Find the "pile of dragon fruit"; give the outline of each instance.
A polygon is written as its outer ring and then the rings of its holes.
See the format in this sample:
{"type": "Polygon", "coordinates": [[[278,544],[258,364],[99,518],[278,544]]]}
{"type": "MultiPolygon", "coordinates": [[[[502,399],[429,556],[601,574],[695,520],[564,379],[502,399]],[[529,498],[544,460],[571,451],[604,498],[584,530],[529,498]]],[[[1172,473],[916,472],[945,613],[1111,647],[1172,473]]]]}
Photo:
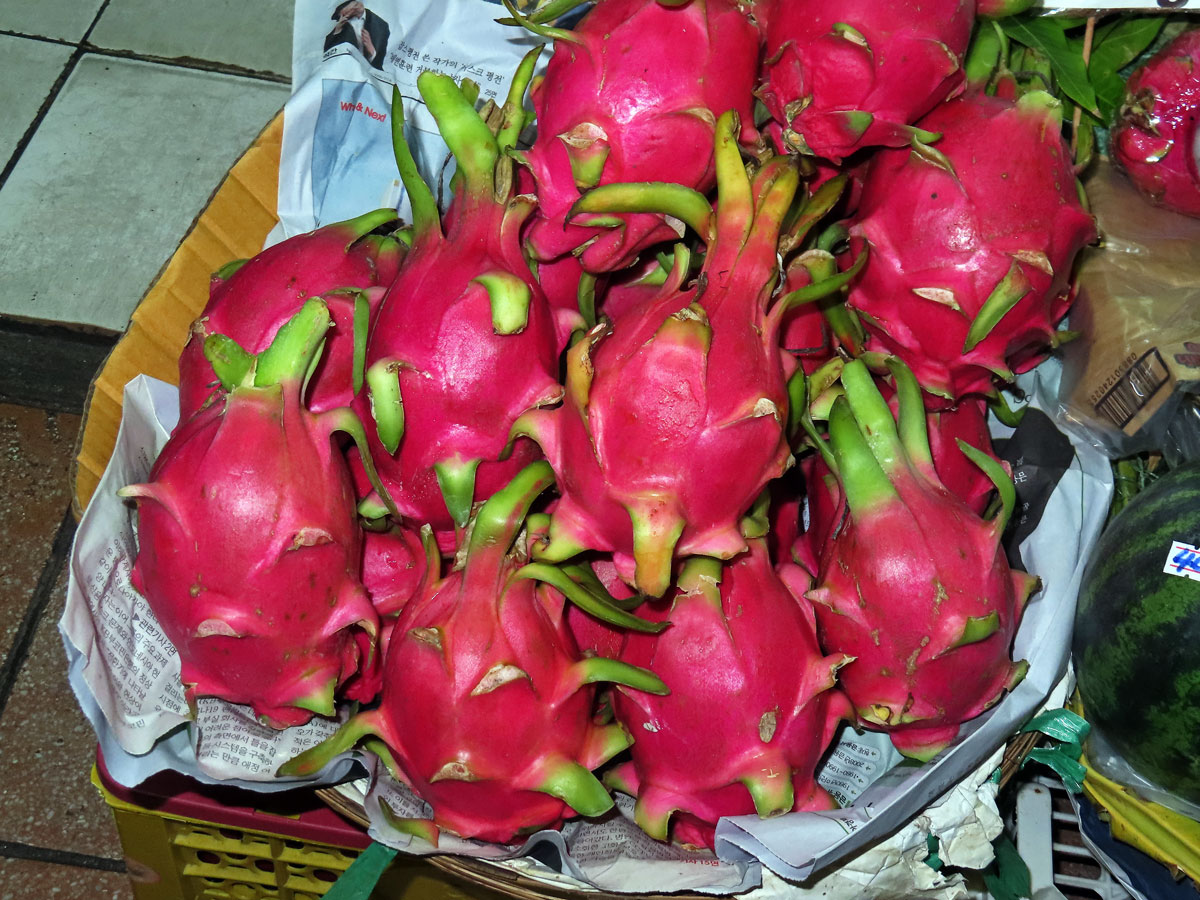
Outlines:
{"type": "Polygon", "coordinates": [[[636,822],[654,838],[710,847],[719,817],[832,808],[813,775],[841,723],[887,734],[904,755],[928,761],[1023,677],[1011,641],[1038,579],[1010,567],[1000,542],[1015,501],[1009,470],[992,452],[986,419],[1005,385],[1058,346],[1076,252],[1097,237],[1063,140],[1059,104],[1046,92],[968,83],[962,62],[976,17],[1007,14],[1013,3],[931,0],[915,3],[698,0],[600,0],[572,31],[551,26],[575,1],[559,0],[511,19],[553,42],[545,77],[535,78],[537,50],[522,60],[505,103],[480,103],[478,85],[425,71],[417,84],[457,163],[445,208],[421,178],[405,139],[399,98],[392,113],[397,165],[412,205],[411,224],[385,209],[292,238],[218,272],[180,361],[181,420],[145,482],[122,490],[137,501],[139,551],[132,578],[180,653],[186,694],[245,704],[276,729],[349,712],[334,736],[284,765],[280,774],[307,775],[350,747],[372,751],[432,809],[432,818],[394,823],[437,842],[438,830],[498,842],[612,809],[614,790],[636,797],[636,822]],[[532,146],[518,142],[536,120],[532,146]]]}

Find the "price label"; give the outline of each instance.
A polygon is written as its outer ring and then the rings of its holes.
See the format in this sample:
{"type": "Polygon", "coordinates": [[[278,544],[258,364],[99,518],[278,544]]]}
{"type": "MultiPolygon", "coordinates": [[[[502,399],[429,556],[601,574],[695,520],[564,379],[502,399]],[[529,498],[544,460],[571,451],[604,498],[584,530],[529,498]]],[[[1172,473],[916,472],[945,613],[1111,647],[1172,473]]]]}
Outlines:
{"type": "Polygon", "coordinates": [[[1168,574],[1200,580],[1200,549],[1185,542],[1175,541],[1172,545],[1163,572],[1168,574]]]}

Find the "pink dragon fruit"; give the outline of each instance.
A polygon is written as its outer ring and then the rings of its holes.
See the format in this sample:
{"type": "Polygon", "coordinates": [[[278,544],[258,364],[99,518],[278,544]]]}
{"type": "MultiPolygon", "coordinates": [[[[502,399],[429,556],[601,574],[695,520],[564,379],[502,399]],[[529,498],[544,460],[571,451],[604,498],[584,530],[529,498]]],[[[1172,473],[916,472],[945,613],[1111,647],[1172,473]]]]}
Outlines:
{"type": "Polygon", "coordinates": [[[1094,221],[1082,204],[1062,132],[1059,102],[1043,92],[1029,92],[1014,102],[973,91],[940,106],[918,124],[943,135],[935,144],[879,151],[869,169],[857,218],[849,228],[855,242],[870,245],[870,259],[847,296],[847,306],[858,314],[870,337],[866,348],[898,355],[912,368],[923,388],[951,405],[961,396],[994,392],[996,379],[1007,380],[1037,363],[1060,339],[1053,328],[1071,303],[1071,267],[1078,250],[1097,237],[1094,221]]]}
{"type": "Polygon", "coordinates": [[[382,617],[397,615],[416,593],[431,568],[436,571],[439,560],[437,547],[426,531],[418,531],[409,526],[392,523],[383,530],[364,531],[363,543],[362,581],[378,614],[382,617]]]}
{"type": "Polygon", "coordinates": [[[1128,80],[1124,100],[1110,134],[1112,155],[1141,193],[1158,205],[1192,216],[1200,216],[1200,27],[1182,33],[1135,71],[1128,80]]]}
{"type": "MultiPolygon", "coordinates": [[[[374,649],[379,620],[359,579],[361,540],[349,470],[331,436],[340,429],[363,439],[361,424],[348,408],[313,415],[302,406],[303,382],[329,327],[329,315],[321,300],[310,299],[254,361],[244,380],[177,427],[152,468],[148,483],[126,486],[119,494],[138,500],[138,553],[131,577],[180,655],[188,700],[211,696],[250,706],[262,721],[279,728],[305,723],[315,714],[333,715],[336,690],[362,670],[376,665],[374,649]]],[[[355,691],[351,699],[371,699],[355,691]]],[[[367,676],[358,686],[375,683],[367,676]]]]}
{"type": "Polygon", "coordinates": [[[863,726],[887,732],[900,753],[927,760],[955,739],[959,725],[989,708],[1023,677],[1027,664],[1011,662],[1010,649],[1023,607],[1036,584],[1036,578],[1010,569],[1000,539],[1016,499],[1007,471],[984,454],[960,445],[994,480],[1002,499],[1002,511],[993,521],[982,520],[937,480],[930,453],[920,389],[911,372],[894,357],[889,362],[899,396],[899,416],[895,420],[861,360],[847,362],[842,377],[845,395],[833,403],[829,436],[848,513],[825,546],[817,586],[806,595],[814,602],[821,645],[828,651],[856,657],[838,674],[863,726]]]}
{"type": "Polygon", "coordinates": [[[839,162],[864,146],[906,146],[915,134],[911,124],[964,86],[962,63],[974,17],[974,0],[907,0],[882,4],[874,0],[845,0],[836,4],[815,0],[768,0],[759,3],[759,16],[765,19],[765,55],[758,93],[780,130],[779,140],[786,149],[839,162]]]}
{"type": "Polygon", "coordinates": [[[509,427],[523,412],[560,398],[555,328],[549,307],[523,255],[518,231],[530,208],[531,198],[511,195],[512,161],[505,156],[525,120],[520,101],[537,56],[530,54],[522,64],[504,110],[499,132],[495,134],[451,78],[428,70],[418,77],[418,88],[458,159],[453,198],[443,224],[430,191],[421,181],[402,133],[402,111],[398,101],[392,104],[398,164],[414,207],[413,242],[403,269],[386,294],[367,349],[367,391],[357,396],[355,406],[367,423],[379,472],[402,514],[415,523],[431,525],[445,550],[453,547],[455,526],[465,526],[474,501],[485,499],[540,453],[531,441],[523,439],[508,449],[509,427]]]}
{"type": "Polygon", "coordinates": [[[213,276],[208,303],[193,325],[179,361],[180,420],[186,420],[218,391],[218,380],[204,353],[205,338],[213,333],[227,336],[252,355],[267,348],[278,329],[299,310],[307,298],[322,295],[329,307],[334,324],[310,386],[309,407],[314,413],[349,405],[356,390],[354,368],[356,331],[360,349],[365,342],[369,321],[378,307],[384,288],[395,278],[403,257],[403,245],[396,238],[370,233],[397,218],[394,210],[382,209],[277,243],[249,260],[228,265],[213,276]]]}
{"type": "Polygon", "coordinates": [[[669,585],[674,555],[709,555],[728,559],[746,548],[738,522],[768,482],[782,473],[791,460],[785,427],[788,401],[783,357],[777,347],[778,318],[765,311],[777,276],[776,243],[780,223],[798,188],[798,173],[789,160],[778,156],[760,168],[751,184],[739,156],[735,114],[723,114],[716,129],[719,202],[714,224],[704,220],[693,225],[702,234],[712,233],[703,267],[693,286],[683,288],[689,255],[677,247],[675,268],[658,294],[611,323],[604,321],[568,351],[567,395],[561,408],[531,412],[518,421],[515,432],[534,435],[559,475],[560,498],[552,517],[544,559],[560,562],[588,548],[611,553],[622,577],[641,592],[660,597],[669,585]]]}
{"type": "MultiPolygon", "coordinates": [[[[961,449],[959,440],[1001,464],[994,453],[986,420],[987,411],[985,401],[968,399],[953,409],[926,411],[927,431],[934,470],[939,482],[967,504],[976,515],[983,516],[995,492],[995,484],[986,472],[961,449]]],[[[840,486],[833,469],[819,453],[805,457],[800,466],[806,486],[808,528],[790,543],[792,554],[809,572],[816,573],[827,544],[845,515],[840,486]]],[[[894,415],[898,414],[898,396],[884,384],[879,386],[894,415]]]]}
{"type": "Polygon", "coordinates": [[[583,192],[600,184],[646,182],[677,183],[705,192],[713,186],[715,174],[711,148],[716,117],[730,108],[738,111],[747,143],[754,139],[751,104],[759,41],[756,30],[733,0],[694,0],[668,3],[651,0],[600,0],[573,31],[530,26],[556,40],[544,80],[531,92],[538,123],[538,140],[521,156],[536,178],[538,208],[526,235],[533,256],[549,261],[576,251],[585,270],[600,273],[628,267],[648,245],[678,239],[680,231],[659,212],[634,209],[598,213],[576,206],[583,192]]]}
{"type": "Polygon", "coordinates": [[[436,842],[440,829],[489,841],[508,842],[529,831],[559,825],[574,814],[597,815],[613,807],[612,798],[591,770],[628,746],[631,737],[618,725],[597,726],[591,717],[595,681],[616,681],[643,690],[666,690],[654,675],[609,658],[582,658],[563,620],[563,595],[536,580],[522,564],[521,545],[512,548],[529,505],[554,479],[548,463],[534,462],[478,509],[460,565],[443,579],[431,579],[400,615],[387,652],[384,689],[378,708],[357,714],[332,738],[284,765],[280,774],[300,775],[312,772],[365,737],[394,773],[432,807],[432,820],[395,820],[396,826],[436,842]]]}
{"type": "MultiPolygon", "coordinates": [[[[771,567],[764,539],[750,540],[749,550],[728,563],[700,556],[686,560],[671,600],[653,602],[649,619],[670,617],[671,627],[660,635],[629,634],[621,656],[624,662],[654,671],[672,690],[668,696],[653,696],[618,688],[613,699],[617,718],[637,738],[630,750],[632,759],[605,777],[611,786],[636,797],[635,820],[651,837],[711,848],[716,821],[723,816],[753,814],[768,818],[791,811],[835,808],[835,801],[815,782],[814,772],[840,722],[853,714],[846,697],[834,689],[836,671],[850,660],[840,653],[824,656],[818,646],[811,604],[790,592],[771,567]]],[[[798,575],[800,591],[809,588],[807,575],[798,575]]]]}

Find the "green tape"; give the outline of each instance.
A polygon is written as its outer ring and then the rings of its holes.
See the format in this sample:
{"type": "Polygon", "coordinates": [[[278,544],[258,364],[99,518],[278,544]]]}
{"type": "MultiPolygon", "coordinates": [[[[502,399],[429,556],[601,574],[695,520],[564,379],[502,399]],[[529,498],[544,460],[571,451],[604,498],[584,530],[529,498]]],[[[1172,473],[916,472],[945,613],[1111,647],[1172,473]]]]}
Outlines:
{"type": "Polygon", "coordinates": [[[1040,732],[1060,742],[1080,744],[1090,731],[1090,724],[1076,713],[1064,708],[1042,711],[1021,728],[1021,732],[1040,732]]]}
{"type": "Polygon", "coordinates": [[[1062,781],[1065,788],[1073,793],[1081,792],[1086,770],[1079,760],[1082,754],[1082,743],[1090,730],[1090,724],[1080,716],[1067,709],[1054,709],[1040,712],[1022,728],[1021,732],[1041,732],[1057,742],[1056,746],[1037,747],[1031,750],[1022,763],[1022,767],[1030,761],[1041,763],[1056,773],[1062,781]]]}
{"type": "Polygon", "coordinates": [[[943,864],[938,854],[940,843],[939,837],[931,833],[927,838],[927,843],[928,855],[923,862],[935,871],[940,870],[943,864]]]}
{"type": "Polygon", "coordinates": [[[397,849],[373,841],[352,863],[324,895],[325,900],[367,900],[384,872],[397,854],[397,849]]]}
{"type": "Polygon", "coordinates": [[[1036,761],[1052,769],[1062,781],[1065,788],[1072,793],[1080,793],[1083,788],[1082,783],[1086,775],[1086,769],[1078,760],[1081,750],[1078,744],[1065,744],[1058,747],[1042,747],[1031,750],[1025,762],[1036,761]]]}
{"type": "Polygon", "coordinates": [[[1012,840],[1002,833],[993,843],[995,859],[982,873],[987,888],[993,900],[1018,900],[1031,897],[1032,889],[1030,872],[1012,840]]]}

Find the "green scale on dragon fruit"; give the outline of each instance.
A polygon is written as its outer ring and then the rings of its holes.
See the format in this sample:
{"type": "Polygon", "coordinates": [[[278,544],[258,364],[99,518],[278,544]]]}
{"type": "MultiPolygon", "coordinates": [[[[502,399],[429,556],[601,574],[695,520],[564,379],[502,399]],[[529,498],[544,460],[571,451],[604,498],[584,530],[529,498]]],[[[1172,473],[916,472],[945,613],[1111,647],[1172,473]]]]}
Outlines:
{"type": "Polygon", "coordinates": [[[953,741],[960,725],[994,705],[1023,677],[1028,664],[1010,660],[1011,646],[1022,610],[1038,580],[1010,568],[1000,539],[1015,504],[1015,490],[1007,470],[983,452],[960,443],[961,448],[993,479],[1002,501],[996,518],[983,520],[939,481],[930,454],[922,392],[911,372],[896,357],[887,360],[899,397],[899,414],[895,419],[861,360],[848,361],[841,376],[845,394],[834,401],[830,421],[830,449],[847,512],[825,544],[816,585],[807,595],[815,604],[822,648],[856,658],[839,672],[839,683],[853,702],[861,726],[886,732],[901,754],[929,760],[953,741]]]}
{"type": "Polygon", "coordinates": [[[1200,216],[1200,49],[1200,28],[1193,28],[1179,35],[1131,75],[1127,83],[1125,96],[1110,134],[1112,156],[1142,194],[1157,205],[1192,216],[1200,216]]]}
{"type": "Polygon", "coordinates": [[[188,701],[208,696],[250,706],[263,722],[278,728],[304,724],[315,714],[334,715],[335,695],[366,701],[378,692],[377,615],[360,580],[361,542],[352,479],[333,432],[346,431],[362,446],[365,439],[360,421],[347,407],[314,414],[303,406],[305,383],[319,356],[331,319],[323,301],[310,298],[261,354],[229,353],[229,340],[214,334],[204,342],[226,389],[175,429],[153,466],[147,483],[127,486],[119,493],[138,502],[138,551],[131,577],[179,654],[188,701]]]}
{"type": "Polygon", "coordinates": [[[527,549],[518,538],[530,505],[555,479],[548,462],[537,460],[478,508],[453,571],[441,578],[433,567],[423,585],[401,614],[387,650],[383,691],[378,708],[357,714],[333,737],[282,766],[280,775],[309,775],[361,741],[384,761],[391,773],[432,807],[432,819],[406,819],[383,812],[393,826],[437,844],[441,829],[466,837],[504,843],[541,828],[554,828],[575,815],[597,816],[613,807],[612,797],[591,771],[629,746],[632,737],[618,724],[595,724],[592,713],[596,682],[617,682],[631,689],[662,693],[667,689],[654,674],[610,658],[581,656],[564,618],[565,595],[618,624],[657,631],[667,625],[639,620],[589,593],[555,567],[525,562],[527,549]]]}
{"type": "Polygon", "coordinates": [[[963,61],[974,19],[975,0],[928,0],[881,3],[876,0],[758,0],[753,12],[763,26],[765,42],[758,93],[773,119],[767,130],[781,151],[804,153],[839,163],[862,148],[879,146],[906,147],[919,132],[912,124],[942,101],[962,90],[965,80],[963,61]]]}
{"type": "MultiPolygon", "coordinates": [[[[716,171],[711,149],[717,116],[731,108],[739,112],[740,138],[749,145],[756,139],[751,108],[759,42],[757,31],[734,0],[693,0],[689,2],[644,0],[599,0],[572,31],[538,25],[546,16],[525,19],[505,0],[517,21],[554,40],[554,51],[543,80],[530,91],[539,124],[534,146],[518,155],[536,181],[537,209],[529,224],[527,238],[532,257],[544,263],[575,253],[585,271],[600,273],[630,267],[648,246],[679,239],[679,229],[652,205],[620,211],[587,212],[574,208],[582,193],[597,186],[618,183],[675,183],[706,193],[714,186],[716,171]]],[[[549,4],[548,14],[559,15],[579,2],[549,4]]]]}
{"type": "MultiPolygon", "coordinates": [[[[611,552],[621,577],[641,592],[660,597],[669,585],[675,556],[705,555],[728,559],[746,548],[739,521],[765,487],[792,463],[785,427],[788,407],[787,379],[796,364],[778,348],[778,332],[787,297],[768,310],[778,273],[776,245],[781,223],[795,199],[799,180],[794,161],[779,155],[760,165],[751,180],[739,154],[737,114],[727,111],[717,122],[715,148],[719,187],[716,213],[700,193],[677,185],[641,186],[643,208],[667,209],[698,232],[709,246],[699,275],[690,279],[690,255],[681,245],[676,247],[674,268],[658,292],[595,328],[567,352],[567,393],[560,408],[534,411],[520,418],[513,433],[533,435],[558,473],[561,497],[551,517],[548,543],[539,549],[540,558],[560,562],[586,550],[611,552]]],[[[610,204],[627,209],[633,186],[604,184],[585,195],[580,202],[595,212],[610,204]]]]}
{"type": "Polygon", "coordinates": [[[557,340],[551,311],[523,255],[519,233],[533,201],[513,192],[513,162],[507,155],[526,121],[521,101],[536,59],[536,50],[523,60],[505,104],[485,121],[471,97],[448,77],[428,70],[418,77],[418,88],[457,161],[452,198],[443,220],[430,190],[421,180],[404,138],[401,104],[393,101],[393,128],[398,166],[413,205],[413,240],[402,270],[385,295],[366,352],[368,389],[357,396],[354,405],[365,421],[380,474],[402,515],[418,525],[430,524],[444,552],[454,549],[455,529],[466,525],[473,503],[485,499],[541,454],[534,442],[521,438],[509,445],[509,427],[523,412],[559,400],[557,340]]]}
{"type": "Polygon", "coordinates": [[[767,818],[793,811],[835,809],[835,801],[815,782],[814,773],[840,723],[854,715],[847,698],[835,689],[836,671],[851,659],[839,653],[824,655],[818,646],[812,604],[801,596],[810,585],[808,574],[796,566],[788,567],[784,579],[773,570],[764,538],[755,538],[746,552],[725,563],[705,556],[687,559],[670,597],[648,603],[650,620],[669,620],[672,626],[660,635],[629,633],[620,655],[624,662],[654,671],[671,689],[670,695],[656,696],[619,687],[613,694],[616,719],[637,737],[630,750],[631,759],[606,775],[608,785],[636,797],[635,820],[651,837],[696,847],[712,847],[716,824],[721,817],[754,814],[767,818]]]}
{"type": "Polygon", "coordinates": [[[267,348],[279,328],[298,312],[308,297],[322,296],[334,321],[317,367],[309,381],[307,404],[314,413],[349,405],[360,385],[362,352],[371,319],[377,311],[385,288],[396,277],[406,248],[396,237],[373,232],[397,219],[395,210],[383,209],[284,240],[249,259],[224,265],[212,278],[208,303],[192,325],[179,361],[180,417],[184,421],[220,390],[220,382],[205,354],[205,339],[212,334],[225,335],[251,355],[267,348]]]}
{"type": "Polygon", "coordinates": [[[866,348],[902,357],[924,388],[950,406],[968,394],[993,394],[999,384],[1032,367],[1066,336],[1054,329],[1071,304],[1071,268],[1079,249],[1096,238],[1095,223],[1083,204],[1061,128],[1060,104],[1045,92],[1033,91],[1014,101],[973,91],[938,107],[918,124],[942,136],[933,143],[915,142],[911,148],[881,150],[872,160],[862,192],[860,207],[850,227],[852,245],[869,244],[871,258],[851,286],[845,304],[859,316],[868,334],[866,348]]]}
{"type": "MultiPolygon", "coordinates": [[[[1174,798],[1149,797],[1180,810],[1180,801],[1190,805],[1187,814],[1194,817],[1200,806],[1200,680],[1196,676],[1200,659],[1200,535],[1200,464],[1193,461],[1172,469],[1142,490],[1113,518],[1096,545],[1082,579],[1072,646],[1084,714],[1096,732],[1134,772],[1174,798]]],[[[1088,748],[1094,766],[1127,784],[1127,777],[1101,767],[1096,748],[1088,748]]]]}

